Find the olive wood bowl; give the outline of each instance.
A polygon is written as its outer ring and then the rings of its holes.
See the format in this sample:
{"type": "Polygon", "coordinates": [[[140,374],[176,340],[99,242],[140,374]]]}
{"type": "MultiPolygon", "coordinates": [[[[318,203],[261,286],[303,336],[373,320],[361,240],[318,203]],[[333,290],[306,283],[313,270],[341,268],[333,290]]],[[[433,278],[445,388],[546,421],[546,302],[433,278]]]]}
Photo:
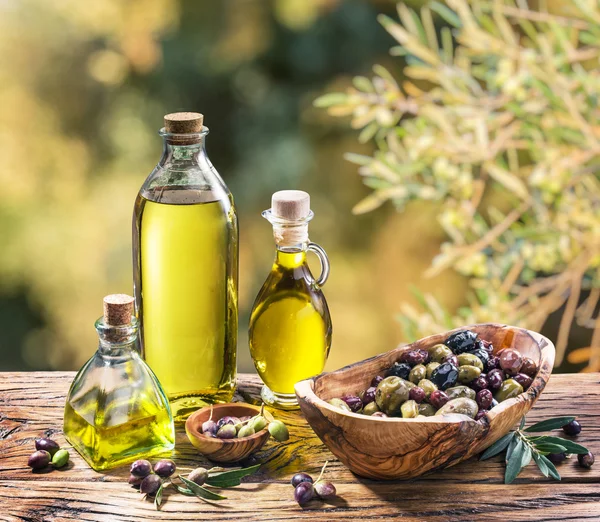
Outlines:
{"type": "MultiPolygon", "coordinates": [[[[202,424],[210,418],[211,407],[207,406],[194,412],[186,421],[185,426],[186,434],[193,445],[199,452],[215,462],[236,462],[244,459],[260,449],[266,442],[270,435],[266,428],[248,437],[229,439],[211,438],[202,434],[202,424]]],[[[260,407],[244,403],[227,403],[213,405],[213,411],[212,420],[217,421],[223,417],[228,416],[242,417],[247,416],[254,416],[260,413],[260,407]]],[[[270,423],[273,419],[272,415],[264,409],[263,415],[270,423]]]]}
{"type": "Polygon", "coordinates": [[[410,479],[426,473],[454,465],[484,450],[507,433],[531,408],[547,383],[554,363],[555,349],[552,342],[540,334],[520,328],[498,324],[478,324],[431,336],[332,372],[324,373],[296,384],[295,389],[299,404],[306,419],[323,443],[355,474],[372,479],[410,479]],[[503,401],[478,421],[461,414],[453,414],[412,419],[372,417],[341,410],[327,403],[329,399],[359,392],[367,388],[373,378],[397,361],[403,352],[417,348],[426,349],[445,340],[451,333],[465,329],[473,330],[483,339],[493,343],[495,353],[504,348],[512,348],[531,358],[538,364],[539,370],[528,390],[514,398],[503,401]]]}

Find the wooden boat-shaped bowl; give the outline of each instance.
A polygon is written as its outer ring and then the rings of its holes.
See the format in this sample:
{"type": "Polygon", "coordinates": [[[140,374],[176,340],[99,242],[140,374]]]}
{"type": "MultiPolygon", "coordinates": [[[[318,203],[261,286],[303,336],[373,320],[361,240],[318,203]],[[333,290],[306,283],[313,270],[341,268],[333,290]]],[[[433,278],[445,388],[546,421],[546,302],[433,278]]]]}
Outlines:
{"type": "Polygon", "coordinates": [[[295,390],[303,414],[319,438],[349,469],[358,475],[373,479],[410,479],[426,473],[454,465],[484,450],[507,433],[532,407],[547,383],[554,363],[555,349],[552,342],[540,334],[520,328],[497,324],[480,324],[465,327],[428,337],[377,356],[329,373],[324,373],[296,384],[295,390]],[[372,417],[345,411],[328,404],[327,400],[347,394],[355,394],[367,388],[374,376],[379,375],[399,359],[402,352],[416,348],[426,349],[445,340],[449,334],[464,329],[474,330],[483,339],[493,343],[495,353],[504,348],[513,348],[537,362],[539,371],[528,390],[516,397],[502,402],[477,421],[459,414],[410,419],[372,417]]]}

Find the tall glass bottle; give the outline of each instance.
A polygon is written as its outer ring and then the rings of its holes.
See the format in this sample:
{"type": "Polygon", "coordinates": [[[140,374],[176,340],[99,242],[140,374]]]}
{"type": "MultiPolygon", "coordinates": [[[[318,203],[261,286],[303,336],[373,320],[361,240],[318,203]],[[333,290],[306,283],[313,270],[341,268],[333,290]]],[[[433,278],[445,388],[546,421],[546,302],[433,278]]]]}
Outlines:
{"type": "Polygon", "coordinates": [[[154,374],[138,353],[138,322],[133,316],[133,298],[123,294],[105,296],[104,301],[104,314],[95,324],[99,338],[99,348],[78,373],[69,390],[65,406],[63,431],[67,439],[93,469],[99,471],[125,464],[134,460],[168,452],[174,447],[175,437],[173,421],[168,401],[154,374]]]}
{"type": "Polygon", "coordinates": [[[238,311],[237,299],[238,277],[238,238],[237,217],[232,195],[211,163],[205,151],[205,140],[209,130],[203,126],[203,115],[196,113],[173,113],[165,116],[165,127],[158,132],[164,139],[163,154],[158,164],[142,186],[135,203],[133,222],[133,246],[134,280],[137,314],[141,324],[143,356],[159,378],[169,398],[175,421],[182,421],[198,408],[208,403],[230,401],[235,390],[238,311]]]}
{"type": "Polygon", "coordinates": [[[308,223],[314,217],[310,207],[310,197],[306,192],[286,190],[275,193],[272,198],[272,208],[261,213],[272,224],[276,247],[276,257],[270,273],[256,298],[251,314],[249,330],[249,341],[251,354],[258,373],[265,384],[260,395],[266,403],[284,409],[292,409],[298,407],[293,388],[296,382],[322,372],[331,346],[332,326],[327,304],[321,289],[329,275],[329,263],[325,251],[318,245],[308,240],[308,223]],[[316,281],[307,263],[307,251],[315,252],[321,261],[322,273],[316,281]]]}

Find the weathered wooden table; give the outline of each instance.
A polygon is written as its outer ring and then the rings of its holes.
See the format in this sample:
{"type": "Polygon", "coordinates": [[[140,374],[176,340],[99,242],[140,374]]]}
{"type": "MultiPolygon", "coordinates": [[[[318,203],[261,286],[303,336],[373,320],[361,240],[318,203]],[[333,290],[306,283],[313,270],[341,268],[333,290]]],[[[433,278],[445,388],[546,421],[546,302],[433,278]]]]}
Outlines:
{"type": "MultiPolygon", "coordinates": [[[[291,435],[289,442],[278,444],[271,440],[255,458],[265,463],[256,475],[246,478],[241,486],[223,491],[228,500],[210,503],[174,492],[167,496],[160,512],[127,483],[128,467],[100,474],[92,471],[73,449],[68,469],[34,473],[27,467],[27,458],[34,450],[34,439],[45,434],[65,444],[61,429],[65,396],[74,373],[0,373],[0,520],[55,521],[224,520],[346,520],[389,519],[445,521],[502,520],[600,520],[600,461],[590,471],[579,468],[574,457],[559,466],[562,482],[545,479],[532,463],[512,485],[503,485],[504,466],[499,457],[483,462],[472,460],[411,482],[375,482],[355,476],[339,463],[314,434],[299,412],[273,414],[288,424],[291,435]],[[314,501],[301,508],[294,501],[290,478],[295,472],[304,471],[316,474],[325,460],[330,460],[327,476],[337,486],[339,497],[330,503],[314,501]]],[[[533,422],[552,416],[573,414],[578,416],[584,428],[577,440],[600,456],[600,374],[554,375],[527,420],[533,422]]],[[[173,457],[182,473],[208,463],[191,445],[182,429],[178,429],[176,449],[173,457]]],[[[237,400],[256,401],[259,389],[258,377],[241,374],[237,400]]]]}

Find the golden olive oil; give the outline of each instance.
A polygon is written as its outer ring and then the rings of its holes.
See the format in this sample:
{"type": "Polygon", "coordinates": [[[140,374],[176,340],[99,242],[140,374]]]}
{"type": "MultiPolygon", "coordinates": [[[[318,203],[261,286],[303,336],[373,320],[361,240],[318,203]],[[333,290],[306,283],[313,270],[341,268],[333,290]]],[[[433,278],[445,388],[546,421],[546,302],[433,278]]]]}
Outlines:
{"type": "Polygon", "coordinates": [[[208,402],[226,402],[230,400],[235,389],[237,325],[237,227],[232,201],[217,198],[214,194],[189,187],[181,188],[157,189],[139,195],[135,206],[134,261],[138,269],[136,292],[139,298],[138,314],[142,324],[143,356],[159,379],[169,399],[175,420],[183,420],[191,413],[208,402]]]}
{"type": "Polygon", "coordinates": [[[305,251],[288,251],[278,250],[276,260],[268,277],[257,297],[251,314],[249,335],[250,351],[258,373],[263,381],[276,396],[294,395],[294,383],[322,372],[330,349],[332,328],[328,308],[322,292],[314,283],[314,279],[308,266],[305,251]]]}
{"type": "Polygon", "coordinates": [[[145,403],[142,398],[137,398],[136,401],[124,403],[122,406],[105,410],[76,411],[71,404],[67,402],[64,415],[64,432],[73,446],[94,470],[99,471],[125,464],[140,458],[144,458],[163,453],[173,446],[173,425],[168,410],[155,408],[152,402],[145,403]]]}

